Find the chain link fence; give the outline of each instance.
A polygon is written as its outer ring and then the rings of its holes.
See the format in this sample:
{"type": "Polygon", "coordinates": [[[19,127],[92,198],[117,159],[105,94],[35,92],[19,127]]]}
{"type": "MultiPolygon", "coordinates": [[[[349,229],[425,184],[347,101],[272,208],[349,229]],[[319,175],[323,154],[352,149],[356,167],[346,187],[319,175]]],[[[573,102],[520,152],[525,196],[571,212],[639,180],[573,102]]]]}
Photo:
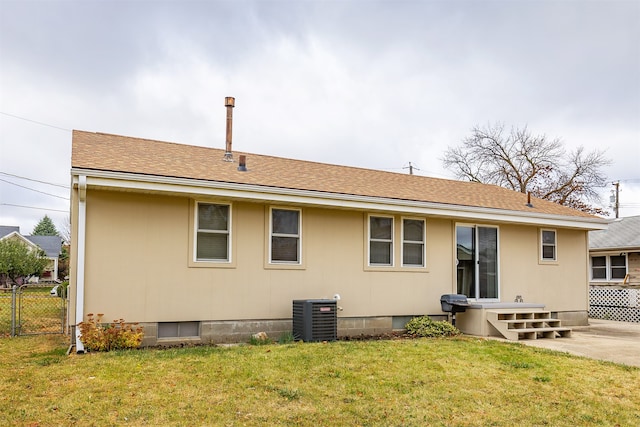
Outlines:
{"type": "Polygon", "coordinates": [[[56,286],[52,285],[45,286],[39,285],[25,285],[19,287],[15,285],[12,289],[0,289],[0,336],[12,336],[46,334],[62,334],[66,332],[67,306],[66,289],[60,285],[56,286]]]}

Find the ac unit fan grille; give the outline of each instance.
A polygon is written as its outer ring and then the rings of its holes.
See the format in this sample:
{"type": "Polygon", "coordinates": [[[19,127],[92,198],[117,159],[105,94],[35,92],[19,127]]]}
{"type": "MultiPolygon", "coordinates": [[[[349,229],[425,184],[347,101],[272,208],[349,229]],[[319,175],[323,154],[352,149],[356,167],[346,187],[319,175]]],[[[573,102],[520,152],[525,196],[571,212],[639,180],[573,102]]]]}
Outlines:
{"type": "Polygon", "coordinates": [[[337,306],[335,300],[293,300],[293,331],[294,339],[306,341],[333,341],[337,339],[337,306]]]}

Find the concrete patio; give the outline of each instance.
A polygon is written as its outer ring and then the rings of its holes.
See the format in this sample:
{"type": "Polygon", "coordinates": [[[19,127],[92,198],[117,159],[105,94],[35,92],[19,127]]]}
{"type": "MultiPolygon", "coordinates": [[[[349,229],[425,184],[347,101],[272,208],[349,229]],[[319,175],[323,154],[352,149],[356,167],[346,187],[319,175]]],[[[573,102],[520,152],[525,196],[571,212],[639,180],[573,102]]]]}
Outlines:
{"type": "Polygon", "coordinates": [[[569,353],[580,356],[640,367],[640,323],[622,322],[597,319],[589,319],[589,326],[572,327],[572,334],[570,338],[529,340],[522,340],[517,342],[526,345],[569,353]]]}

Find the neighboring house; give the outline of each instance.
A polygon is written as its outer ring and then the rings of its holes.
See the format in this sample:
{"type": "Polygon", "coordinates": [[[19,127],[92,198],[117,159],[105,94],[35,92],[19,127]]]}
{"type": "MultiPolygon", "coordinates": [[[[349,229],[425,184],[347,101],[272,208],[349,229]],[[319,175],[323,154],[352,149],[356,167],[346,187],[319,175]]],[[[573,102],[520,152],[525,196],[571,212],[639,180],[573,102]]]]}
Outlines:
{"type": "Polygon", "coordinates": [[[62,239],[58,236],[22,235],[18,226],[0,226],[0,239],[17,239],[33,250],[42,249],[49,261],[42,274],[38,277],[31,278],[30,281],[37,283],[41,281],[49,282],[58,280],[58,268],[59,258],[62,247],[62,239]]]}
{"type": "Polygon", "coordinates": [[[58,275],[59,259],[62,249],[62,241],[61,237],[57,236],[27,235],[26,238],[43,250],[50,261],[49,265],[45,269],[43,273],[40,277],[40,281],[58,281],[58,275]]]}
{"type": "Polygon", "coordinates": [[[20,234],[20,230],[18,226],[4,226],[0,225],[0,239],[1,239],[10,234],[15,233],[20,234]]]}
{"type": "Polygon", "coordinates": [[[589,233],[590,291],[590,317],[624,321],[640,322],[640,216],[629,217],[617,219],[611,222],[607,230],[593,231],[589,233]]]}
{"type": "MultiPolygon", "coordinates": [[[[88,313],[104,313],[104,318],[138,322],[145,328],[144,345],[178,341],[233,341],[247,338],[251,332],[265,331],[274,335],[292,328],[292,300],[339,296],[338,335],[382,333],[401,328],[414,315],[448,316],[441,310],[440,295],[464,292],[479,308],[488,304],[509,308],[515,300],[540,304],[571,326],[588,323],[588,230],[606,229],[606,220],[534,197],[529,204],[526,195],[495,186],[234,152],[233,162],[225,161],[225,150],[74,130],[72,153],[72,241],[70,325],[83,321],[88,313]]],[[[462,321],[471,309],[457,318],[462,321]]]]}

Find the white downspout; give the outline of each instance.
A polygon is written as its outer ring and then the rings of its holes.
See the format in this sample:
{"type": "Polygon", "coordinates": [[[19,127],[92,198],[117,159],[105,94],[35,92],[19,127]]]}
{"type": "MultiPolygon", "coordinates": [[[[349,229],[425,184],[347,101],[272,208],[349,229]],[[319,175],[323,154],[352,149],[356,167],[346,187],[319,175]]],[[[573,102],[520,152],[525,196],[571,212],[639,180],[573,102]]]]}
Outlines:
{"type": "Polygon", "coordinates": [[[84,320],[84,297],[85,275],[85,250],[86,228],[86,198],[87,180],[85,175],[78,176],[78,192],[79,204],[78,208],[77,247],[76,296],[76,314],[75,318],[76,324],[75,330],[76,344],[76,353],[84,353],[84,346],[80,339],[80,330],[77,325],[84,320]]]}

